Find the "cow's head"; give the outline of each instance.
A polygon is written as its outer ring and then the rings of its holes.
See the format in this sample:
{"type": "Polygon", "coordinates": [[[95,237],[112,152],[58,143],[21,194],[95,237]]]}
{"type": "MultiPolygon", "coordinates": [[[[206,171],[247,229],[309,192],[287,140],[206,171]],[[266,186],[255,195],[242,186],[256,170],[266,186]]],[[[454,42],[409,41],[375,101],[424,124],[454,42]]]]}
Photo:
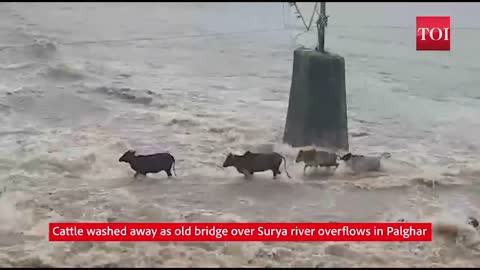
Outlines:
{"type": "Polygon", "coordinates": [[[351,159],[352,155],[351,153],[348,153],[343,156],[339,158],[342,160],[347,161],[351,159]]]}
{"type": "Polygon", "coordinates": [[[295,160],[297,163],[303,161],[304,159],[304,151],[302,150],[300,150],[297,155],[296,160],[295,160]]]}
{"type": "Polygon", "coordinates": [[[127,162],[127,163],[131,161],[135,156],[135,153],[137,153],[133,150],[129,150],[127,151],[119,158],[119,162],[127,162]]]}
{"type": "Polygon", "coordinates": [[[231,153],[229,153],[223,164],[224,169],[226,167],[235,166],[235,165],[237,162],[238,156],[235,155],[231,153]]]}

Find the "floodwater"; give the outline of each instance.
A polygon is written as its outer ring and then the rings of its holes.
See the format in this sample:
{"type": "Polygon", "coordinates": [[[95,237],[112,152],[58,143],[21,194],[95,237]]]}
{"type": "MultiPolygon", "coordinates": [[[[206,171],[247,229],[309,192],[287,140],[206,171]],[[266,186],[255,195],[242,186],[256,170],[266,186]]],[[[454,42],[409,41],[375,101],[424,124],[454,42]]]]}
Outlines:
{"type": "MultiPolygon", "coordinates": [[[[323,267],[401,266],[406,267],[472,267],[480,264],[475,231],[466,224],[467,216],[479,216],[480,128],[479,56],[476,52],[480,42],[479,4],[475,3],[328,3],[327,12],[330,16],[326,40],[326,49],[346,57],[350,151],[370,155],[391,152],[391,158],[382,160],[384,169],[382,173],[354,175],[342,164],[333,175],[311,169],[303,176],[303,165],[293,162],[298,150],[282,144],[290,85],[293,51],[298,45],[312,46],[316,32],[300,34],[303,30],[288,5],[274,3],[0,3],[0,20],[0,183],[3,191],[0,198],[0,267],[55,267],[165,267],[169,266],[258,267],[284,266],[323,267]],[[453,224],[469,236],[465,239],[445,239],[438,237],[427,243],[62,243],[48,242],[48,223],[76,221],[174,222],[189,221],[257,221],[310,222],[395,221],[401,218],[411,221],[453,224]],[[275,181],[270,173],[259,173],[248,182],[232,168],[220,168],[227,154],[261,149],[269,145],[286,157],[290,180],[284,174],[275,181]],[[414,27],[416,15],[452,15],[452,48],[450,52],[416,52],[414,27]],[[129,166],[117,160],[129,148],[141,153],[167,151],[175,155],[177,177],[167,179],[163,173],[135,180],[129,166]]],[[[303,12],[311,14],[311,7],[303,3],[303,12]]]]}

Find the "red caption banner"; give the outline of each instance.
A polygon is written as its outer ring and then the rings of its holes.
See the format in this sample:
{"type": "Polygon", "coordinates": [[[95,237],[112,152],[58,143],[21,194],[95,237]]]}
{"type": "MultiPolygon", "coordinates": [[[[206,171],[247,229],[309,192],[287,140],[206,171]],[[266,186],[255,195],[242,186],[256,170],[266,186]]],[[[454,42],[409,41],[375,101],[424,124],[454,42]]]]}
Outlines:
{"type": "Polygon", "coordinates": [[[353,241],[396,241],[419,242],[431,241],[432,223],[427,223],[49,223],[49,241],[167,241],[190,242],[206,241],[213,242],[243,241],[284,242],[353,241]]]}

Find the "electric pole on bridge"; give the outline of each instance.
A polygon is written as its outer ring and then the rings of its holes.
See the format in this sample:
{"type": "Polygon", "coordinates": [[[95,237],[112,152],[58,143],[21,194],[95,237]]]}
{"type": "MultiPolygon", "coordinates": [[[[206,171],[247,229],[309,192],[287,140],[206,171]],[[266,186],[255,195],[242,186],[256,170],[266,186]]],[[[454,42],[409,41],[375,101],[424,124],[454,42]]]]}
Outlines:
{"type": "Polygon", "coordinates": [[[321,2],[320,13],[317,21],[317,25],[318,41],[317,50],[323,53],[326,51],[324,51],[325,37],[325,28],[327,24],[326,7],[325,2],[321,2]]]}

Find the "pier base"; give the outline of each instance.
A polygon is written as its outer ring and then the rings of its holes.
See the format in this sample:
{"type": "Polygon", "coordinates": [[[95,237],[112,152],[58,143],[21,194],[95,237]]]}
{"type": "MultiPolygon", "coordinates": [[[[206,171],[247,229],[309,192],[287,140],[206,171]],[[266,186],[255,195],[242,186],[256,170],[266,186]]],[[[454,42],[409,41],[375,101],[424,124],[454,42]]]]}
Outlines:
{"type": "Polygon", "coordinates": [[[307,146],[313,146],[335,150],[341,150],[348,151],[349,146],[348,141],[348,127],[346,97],[345,74],[345,60],[341,56],[328,53],[322,53],[311,49],[299,48],[294,51],[293,71],[284,137],[284,142],[294,147],[307,146]]]}

